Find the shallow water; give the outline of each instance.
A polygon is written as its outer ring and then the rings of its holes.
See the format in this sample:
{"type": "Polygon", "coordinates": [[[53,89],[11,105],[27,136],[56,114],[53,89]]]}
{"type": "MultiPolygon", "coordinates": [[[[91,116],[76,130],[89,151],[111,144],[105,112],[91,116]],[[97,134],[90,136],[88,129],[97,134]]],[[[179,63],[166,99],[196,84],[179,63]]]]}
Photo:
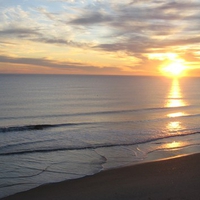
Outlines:
{"type": "Polygon", "coordinates": [[[182,78],[178,80],[174,80],[161,77],[90,76],[32,75],[0,75],[0,161],[0,198],[14,193],[32,188],[42,184],[76,178],[96,173],[102,170],[156,159],[160,159],[184,154],[200,152],[200,78],[182,78]]]}

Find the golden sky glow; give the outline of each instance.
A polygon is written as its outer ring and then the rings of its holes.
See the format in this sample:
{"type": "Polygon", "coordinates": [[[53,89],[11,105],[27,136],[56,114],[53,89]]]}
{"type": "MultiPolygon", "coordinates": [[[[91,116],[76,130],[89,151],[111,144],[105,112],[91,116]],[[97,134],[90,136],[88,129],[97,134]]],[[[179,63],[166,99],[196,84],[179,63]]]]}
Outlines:
{"type": "Polygon", "coordinates": [[[147,75],[182,76],[200,76],[200,34],[199,30],[200,4],[199,0],[186,1],[186,0],[153,1],[143,0],[138,1],[134,0],[126,0],[122,1],[114,0],[36,0],[32,1],[22,0],[7,0],[1,1],[0,12],[0,73],[28,73],[61,74],[100,74],[123,75],[147,75]]]}

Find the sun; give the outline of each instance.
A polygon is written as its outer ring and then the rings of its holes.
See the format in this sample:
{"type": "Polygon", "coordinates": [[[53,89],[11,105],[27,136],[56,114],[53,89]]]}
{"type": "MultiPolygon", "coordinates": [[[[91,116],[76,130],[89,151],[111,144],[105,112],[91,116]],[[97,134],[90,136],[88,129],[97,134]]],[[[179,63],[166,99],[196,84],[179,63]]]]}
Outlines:
{"type": "Polygon", "coordinates": [[[161,67],[161,71],[164,75],[169,76],[178,77],[184,75],[184,70],[185,72],[186,68],[182,63],[177,61],[178,62],[174,62],[162,68],[161,67]]]}

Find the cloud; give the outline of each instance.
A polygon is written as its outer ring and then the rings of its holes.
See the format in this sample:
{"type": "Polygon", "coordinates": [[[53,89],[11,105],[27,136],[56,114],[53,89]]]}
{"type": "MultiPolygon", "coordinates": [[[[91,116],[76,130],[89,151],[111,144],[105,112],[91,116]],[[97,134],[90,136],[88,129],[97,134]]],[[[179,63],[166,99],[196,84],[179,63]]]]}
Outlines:
{"type": "MultiPolygon", "coordinates": [[[[131,6],[127,6],[127,4],[123,4],[119,6],[115,5],[111,13],[109,9],[106,9],[102,12],[91,10],[89,10],[86,8],[82,11],[80,15],[76,16],[73,20],[69,21],[69,24],[82,26],[85,27],[89,26],[98,27],[99,23],[101,25],[101,29],[106,29],[110,31],[110,33],[106,35],[100,35],[100,37],[106,39],[110,39],[110,43],[103,43],[99,44],[100,49],[111,51],[121,50],[130,51],[132,52],[134,50],[138,52],[143,50],[146,51],[146,46],[148,49],[151,44],[152,47],[159,46],[154,44],[158,41],[158,45],[163,43],[158,40],[156,41],[155,36],[170,36],[174,35],[178,32],[181,32],[182,28],[177,26],[177,21],[182,19],[187,15],[187,11],[185,14],[178,12],[169,12],[167,13],[163,12],[164,7],[168,8],[170,6],[159,1],[154,1],[158,3],[148,6],[134,4],[131,6]],[[131,48],[130,42],[133,44],[131,48]]],[[[103,8],[106,7],[104,4],[103,8]]]]}
{"type": "MultiPolygon", "coordinates": [[[[7,62],[24,64],[41,65],[56,68],[74,70],[73,69],[91,71],[96,70],[96,73],[108,70],[111,62],[109,57],[117,58],[118,52],[123,52],[124,63],[120,62],[125,68],[129,62],[130,57],[137,58],[142,62],[138,63],[134,62],[132,67],[144,69],[143,65],[159,65],[159,58],[155,61],[148,60],[149,54],[156,53],[173,52],[182,55],[193,47],[192,54],[196,56],[199,51],[200,40],[199,25],[200,14],[199,11],[200,5],[199,1],[195,0],[190,1],[182,0],[171,0],[167,1],[155,0],[123,0],[125,1],[112,0],[108,1],[104,0],[87,1],[83,0],[46,0],[39,4],[35,2],[33,7],[28,0],[25,4],[9,6],[8,5],[1,9],[0,18],[1,22],[0,27],[0,40],[5,43],[14,43],[19,46],[24,45],[27,40],[31,48],[39,47],[42,51],[42,55],[34,51],[33,58],[23,58],[22,47],[20,53],[11,48],[5,47],[1,51],[6,55],[15,55],[16,58],[7,56],[7,62]],[[84,64],[84,62],[77,63],[70,62],[62,63],[55,60],[65,60],[59,55],[60,51],[62,55],[72,56],[74,60],[84,60],[89,59],[89,55],[84,57],[84,54],[99,55],[104,59],[105,69],[90,65],[84,64]],[[50,55],[54,60],[44,59],[50,55]]],[[[99,62],[98,66],[102,65],[100,59],[96,62],[99,62]]],[[[195,57],[190,56],[190,60],[195,60],[195,57]]],[[[26,53],[23,57],[30,57],[26,53]]],[[[120,67],[115,70],[120,72],[120,67]]],[[[6,60],[6,56],[0,58],[6,60]]]]}
{"type": "Polygon", "coordinates": [[[49,19],[55,21],[58,19],[56,14],[55,13],[51,13],[46,10],[45,8],[41,7],[37,8],[38,11],[49,19]]]}
{"type": "Polygon", "coordinates": [[[65,67],[69,69],[73,69],[75,67],[81,67],[83,66],[79,63],[66,63],[59,63],[56,61],[51,60],[44,58],[18,58],[6,56],[2,56],[1,54],[0,58],[0,62],[8,63],[25,64],[34,65],[45,66],[57,68],[65,68],[65,67]]]}
{"type": "Polygon", "coordinates": [[[184,59],[188,62],[195,62],[199,63],[200,61],[200,55],[194,55],[196,54],[191,51],[188,51],[186,52],[182,55],[184,59]]]}
{"type": "Polygon", "coordinates": [[[0,63],[20,64],[21,67],[21,65],[28,66],[29,68],[30,65],[43,67],[47,67],[52,69],[53,70],[60,70],[63,72],[65,71],[69,73],[76,73],[77,71],[81,73],[88,74],[97,74],[95,73],[104,74],[110,73],[113,74],[118,74],[122,73],[122,70],[118,67],[110,67],[108,66],[100,67],[92,65],[88,65],[83,63],[75,62],[59,62],[55,60],[51,60],[44,58],[15,58],[13,57],[0,55],[0,63]]]}
{"type": "Polygon", "coordinates": [[[8,38],[13,36],[16,37],[21,37],[19,38],[25,37],[40,36],[42,35],[36,30],[27,28],[22,28],[16,27],[18,28],[10,28],[2,30],[0,30],[0,38],[1,36],[6,37],[8,38]]]}
{"type": "Polygon", "coordinates": [[[183,1],[185,0],[181,1],[175,1],[167,2],[159,7],[159,9],[164,10],[175,10],[179,11],[182,10],[187,11],[193,9],[191,10],[198,11],[199,9],[200,3],[198,2],[192,1],[194,2],[190,1],[185,1],[187,0],[183,1]]]}
{"type": "Polygon", "coordinates": [[[124,51],[128,53],[145,53],[147,48],[148,48],[149,44],[147,43],[140,44],[140,42],[134,41],[130,42],[126,41],[127,42],[117,43],[108,44],[104,43],[106,44],[101,44],[95,47],[95,48],[100,49],[106,51],[110,51],[114,52],[119,51],[124,51]]]}
{"type": "Polygon", "coordinates": [[[163,47],[166,47],[179,46],[196,45],[200,44],[200,36],[194,37],[188,37],[188,39],[186,35],[185,37],[187,38],[179,39],[180,38],[165,41],[159,44],[163,47]]]}
{"type": "Polygon", "coordinates": [[[67,46],[81,48],[88,48],[92,46],[94,44],[90,43],[91,44],[87,43],[75,42],[75,41],[63,39],[61,38],[44,38],[40,37],[32,40],[33,41],[42,43],[51,44],[63,45],[67,46]]]}
{"type": "Polygon", "coordinates": [[[103,14],[99,12],[94,12],[90,13],[85,15],[86,16],[80,17],[70,21],[70,24],[79,25],[92,25],[102,23],[109,22],[113,20],[111,16],[104,14],[103,14]]]}

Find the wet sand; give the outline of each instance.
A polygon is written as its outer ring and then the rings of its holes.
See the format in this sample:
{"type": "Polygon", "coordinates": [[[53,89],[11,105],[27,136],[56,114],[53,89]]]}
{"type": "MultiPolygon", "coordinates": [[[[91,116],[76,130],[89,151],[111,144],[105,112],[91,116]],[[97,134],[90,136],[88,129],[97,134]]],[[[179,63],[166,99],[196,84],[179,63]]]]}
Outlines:
{"type": "Polygon", "coordinates": [[[101,172],[95,175],[73,180],[71,180],[53,184],[47,184],[31,190],[13,195],[2,199],[5,200],[200,200],[200,154],[195,154],[193,155],[185,156],[166,160],[140,164],[122,168],[109,170],[101,172]]]}

